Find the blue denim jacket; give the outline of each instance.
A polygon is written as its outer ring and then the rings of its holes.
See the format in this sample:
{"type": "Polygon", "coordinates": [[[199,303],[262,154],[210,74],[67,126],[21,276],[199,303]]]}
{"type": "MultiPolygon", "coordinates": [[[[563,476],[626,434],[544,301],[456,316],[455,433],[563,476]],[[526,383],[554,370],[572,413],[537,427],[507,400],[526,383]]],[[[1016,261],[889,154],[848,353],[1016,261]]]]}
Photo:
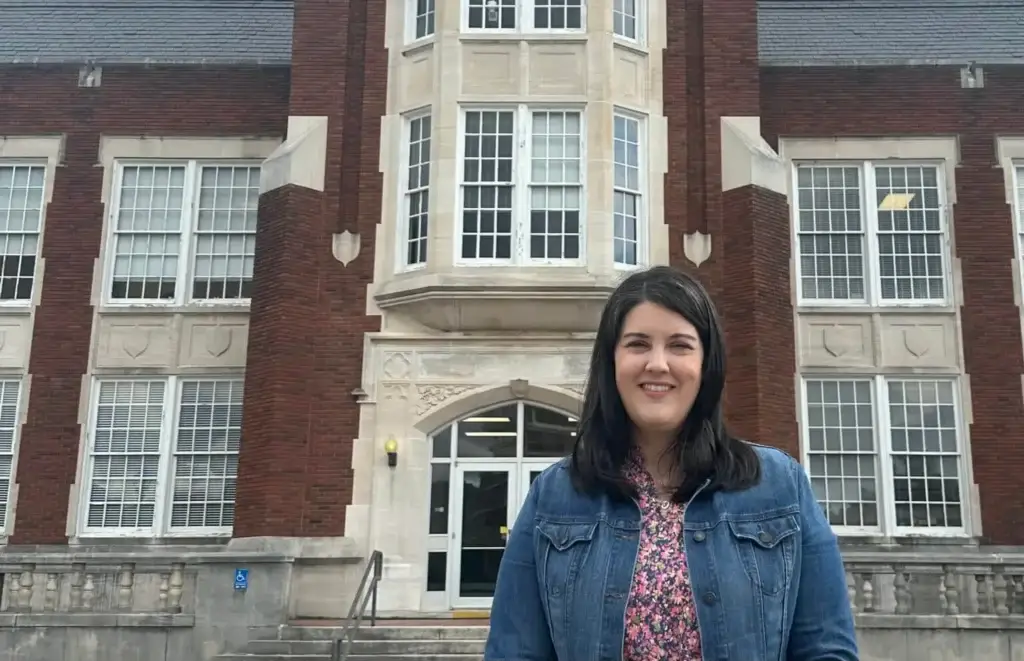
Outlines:
{"type": "MultiPolygon", "coordinates": [[[[755,445],[762,462],[761,484],[744,491],[695,495],[684,512],[684,542],[696,606],[704,661],[857,661],[858,655],[843,566],[837,541],[814,496],[803,468],[783,451],[755,445]]],[[[578,494],[572,485],[566,459],[537,477],[512,530],[499,572],[484,660],[488,661],[621,661],[623,653],[625,617],[639,543],[640,515],[637,505],[578,494]]]]}

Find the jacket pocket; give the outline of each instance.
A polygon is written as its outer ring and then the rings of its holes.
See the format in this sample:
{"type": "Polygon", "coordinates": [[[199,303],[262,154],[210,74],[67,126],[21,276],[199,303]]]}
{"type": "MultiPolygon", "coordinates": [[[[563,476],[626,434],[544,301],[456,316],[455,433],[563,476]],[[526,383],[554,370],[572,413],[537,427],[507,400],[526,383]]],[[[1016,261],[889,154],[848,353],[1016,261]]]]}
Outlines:
{"type": "Polygon", "coordinates": [[[756,521],[729,521],[728,525],[733,538],[745,572],[753,583],[766,595],[775,595],[787,588],[792,579],[795,559],[796,547],[799,537],[799,523],[794,515],[783,515],[777,517],[756,521]]]}
{"type": "Polygon", "coordinates": [[[551,612],[553,622],[567,621],[573,610],[572,602],[576,586],[576,578],[590,551],[598,523],[564,523],[540,520],[537,525],[540,547],[538,555],[541,562],[542,583],[551,612]]]}

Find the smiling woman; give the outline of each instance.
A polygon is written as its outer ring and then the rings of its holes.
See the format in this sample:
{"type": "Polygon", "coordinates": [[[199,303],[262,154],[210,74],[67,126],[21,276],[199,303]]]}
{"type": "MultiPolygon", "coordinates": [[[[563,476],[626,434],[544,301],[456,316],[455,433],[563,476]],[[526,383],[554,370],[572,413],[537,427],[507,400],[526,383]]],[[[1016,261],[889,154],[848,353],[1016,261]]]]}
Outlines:
{"type": "Polygon", "coordinates": [[[505,549],[498,576],[485,655],[486,660],[529,659],[537,661],[618,658],[628,661],[694,661],[717,658],[751,661],[856,661],[857,649],[843,566],[836,540],[801,466],[781,451],[739,440],[727,432],[720,413],[725,371],[725,350],[717,314],[706,290],[694,279],[669,267],[658,267],[628,276],[609,298],[598,329],[573,456],[544,471],[531,485],[505,549]]]}

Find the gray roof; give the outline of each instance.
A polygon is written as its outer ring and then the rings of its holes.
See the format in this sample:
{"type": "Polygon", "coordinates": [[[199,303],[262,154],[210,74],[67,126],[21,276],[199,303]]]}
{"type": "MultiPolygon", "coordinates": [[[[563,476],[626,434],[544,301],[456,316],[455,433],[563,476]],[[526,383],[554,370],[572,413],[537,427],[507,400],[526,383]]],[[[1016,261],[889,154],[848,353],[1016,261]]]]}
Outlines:
{"type": "MultiPolygon", "coordinates": [[[[244,64],[287,65],[290,59],[293,13],[293,0],[0,0],[0,63],[59,63],[244,64]]],[[[759,50],[762,64],[774,66],[1001,63],[1024,63],[1024,0],[759,0],[759,50]]]]}
{"type": "Polygon", "coordinates": [[[759,51],[761,64],[777,66],[925,64],[1006,63],[1024,64],[1024,0],[761,0],[759,4],[759,51]]]}
{"type": "Polygon", "coordinates": [[[286,65],[290,62],[293,13],[291,0],[0,0],[0,62],[59,63],[92,61],[100,63],[205,64],[253,64],[286,65]]]}

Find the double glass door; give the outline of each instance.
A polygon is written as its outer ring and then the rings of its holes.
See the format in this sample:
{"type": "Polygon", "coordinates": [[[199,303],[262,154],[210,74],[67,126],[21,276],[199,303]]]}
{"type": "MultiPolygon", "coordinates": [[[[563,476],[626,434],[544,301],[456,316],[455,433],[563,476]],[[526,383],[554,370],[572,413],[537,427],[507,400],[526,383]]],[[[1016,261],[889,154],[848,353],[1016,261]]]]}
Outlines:
{"type": "Polygon", "coordinates": [[[457,463],[454,470],[455,505],[452,545],[449,555],[452,565],[450,575],[454,578],[451,593],[453,607],[486,608],[490,606],[494,593],[498,571],[510,530],[532,483],[552,463],[548,461],[543,463],[519,462],[457,463]]]}

